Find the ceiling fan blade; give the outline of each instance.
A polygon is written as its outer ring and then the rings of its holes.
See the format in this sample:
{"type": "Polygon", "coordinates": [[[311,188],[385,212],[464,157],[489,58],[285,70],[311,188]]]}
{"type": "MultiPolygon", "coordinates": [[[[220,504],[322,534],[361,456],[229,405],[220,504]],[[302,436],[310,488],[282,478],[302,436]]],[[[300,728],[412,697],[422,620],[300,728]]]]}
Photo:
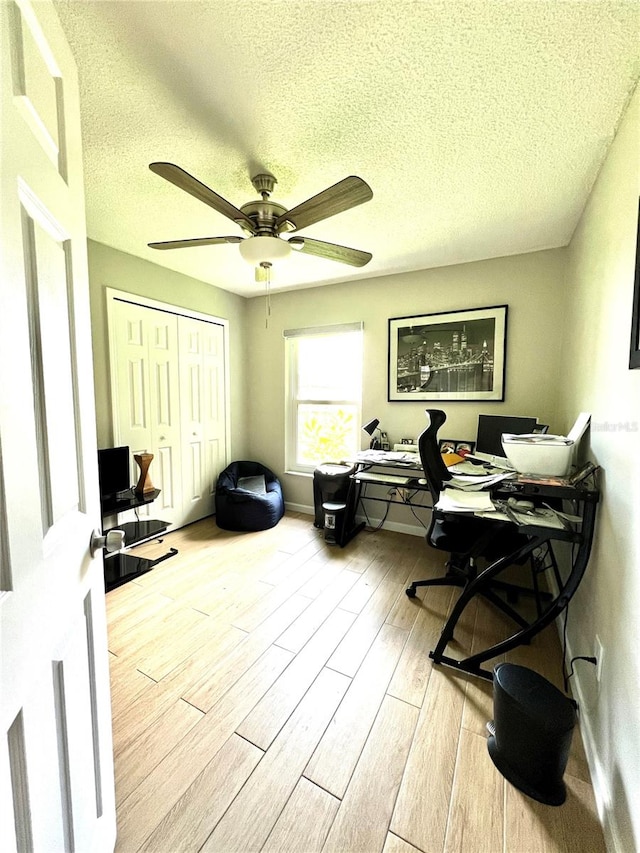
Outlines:
{"type": "Polygon", "coordinates": [[[366,265],[372,258],[371,253],[335,244],[304,237],[294,237],[288,240],[293,249],[309,254],[358,267],[366,265]]]}
{"type": "Polygon", "coordinates": [[[151,248],[162,250],[214,245],[228,243],[240,243],[244,238],[237,236],[224,236],[222,237],[208,237],[158,242],[154,242],[147,244],[151,248]]]}
{"type": "Polygon", "coordinates": [[[177,165],[165,162],[154,162],[149,165],[150,170],[219,212],[233,221],[244,226],[253,233],[254,229],[254,224],[246,214],[177,165]]]}
{"type": "Polygon", "coordinates": [[[294,228],[289,230],[298,230],[342,212],[370,200],[373,196],[372,190],[365,181],[355,176],[350,176],[321,192],[281,215],[276,221],[276,228],[287,222],[293,223],[294,228]]]}

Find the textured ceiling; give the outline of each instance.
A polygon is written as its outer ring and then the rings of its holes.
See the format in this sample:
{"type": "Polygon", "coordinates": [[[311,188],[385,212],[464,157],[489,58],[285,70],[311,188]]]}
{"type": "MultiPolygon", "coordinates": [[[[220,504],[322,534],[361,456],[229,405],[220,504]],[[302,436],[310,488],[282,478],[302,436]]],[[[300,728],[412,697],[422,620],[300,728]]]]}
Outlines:
{"type": "Polygon", "coordinates": [[[375,195],[370,202],[302,230],[300,234],[373,252],[373,261],[361,269],[296,253],[274,272],[273,290],[306,287],[567,245],[639,74],[639,0],[220,0],[183,0],[179,2],[59,0],[56,5],[79,66],[89,238],[245,296],[263,292],[234,244],[160,252],[147,248],[147,242],[242,233],[234,223],[149,171],[148,163],[159,160],[175,162],[238,207],[257,197],[249,178],[260,171],[271,171],[279,180],[272,199],[289,208],[351,174],[367,180],[375,195]]]}

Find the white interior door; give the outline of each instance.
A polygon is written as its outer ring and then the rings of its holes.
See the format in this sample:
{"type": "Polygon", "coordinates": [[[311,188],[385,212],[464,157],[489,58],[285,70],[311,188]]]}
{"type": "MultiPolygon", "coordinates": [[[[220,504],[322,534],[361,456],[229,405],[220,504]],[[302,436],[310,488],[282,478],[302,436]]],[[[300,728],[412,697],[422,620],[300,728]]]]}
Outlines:
{"type": "Polygon", "coordinates": [[[100,521],[99,510],[79,113],[75,67],[52,4],[3,1],[0,5],[2,101],[0,284],[2,291],[0,318],[0,679],[0,848],[4,851],[111,851],[116,841],[108,670],[102,557],[90,557],[90,534],[100,521]]]}

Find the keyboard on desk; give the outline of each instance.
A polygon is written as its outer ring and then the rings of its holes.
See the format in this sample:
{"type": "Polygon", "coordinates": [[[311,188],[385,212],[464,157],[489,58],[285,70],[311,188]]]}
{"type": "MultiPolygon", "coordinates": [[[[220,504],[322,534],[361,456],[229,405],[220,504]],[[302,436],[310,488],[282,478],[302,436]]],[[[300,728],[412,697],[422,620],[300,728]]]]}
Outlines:
{"type": "Polygon", "coordinates": [[[397,486],[406,486],[411,482],[411,478],[404,476],[382,473],[364,472],[360,472],[353,475],[354,479],[364,482],[372,482],[397,486]]]}

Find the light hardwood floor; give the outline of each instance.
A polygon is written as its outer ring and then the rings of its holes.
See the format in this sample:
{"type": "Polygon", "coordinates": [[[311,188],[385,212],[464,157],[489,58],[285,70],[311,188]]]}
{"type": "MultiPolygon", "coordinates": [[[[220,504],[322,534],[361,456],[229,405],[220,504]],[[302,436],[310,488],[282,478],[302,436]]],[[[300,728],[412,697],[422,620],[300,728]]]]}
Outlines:
{"type": "MultiPolygon", "coordinates": [[[[171,545],[180,552],[149,573],[107,594],[111,667],[119,853],[197,851],[285,853],[442,853],[600,853],[605,849],[578,729],[575,733],[565,779],[569,794],[560,808],[540,805],[505,782],[488,757],[485,725],[492,715],[491,684],[432,664],[428,656],[458,590],[433,586],[411,601],[403,592],[410,580],[441,573],[444,555],[428,548],[424,539],[385,531],[362,532],[343,549],[327,545],[309,516],[289,514],[272,530],[249,534],[223,532],[209,518],[136,549],[136,554],[160,555],[171,545]]],[[[455,636],[459,654],[507,636],[509,627],[490,605],[479,603],[468,608],[455,636]]],[[[561,687],[561,660],[557,633],[552,625],[530,644],[511,653],[508,660],[530,666],[561,687]]]]}

